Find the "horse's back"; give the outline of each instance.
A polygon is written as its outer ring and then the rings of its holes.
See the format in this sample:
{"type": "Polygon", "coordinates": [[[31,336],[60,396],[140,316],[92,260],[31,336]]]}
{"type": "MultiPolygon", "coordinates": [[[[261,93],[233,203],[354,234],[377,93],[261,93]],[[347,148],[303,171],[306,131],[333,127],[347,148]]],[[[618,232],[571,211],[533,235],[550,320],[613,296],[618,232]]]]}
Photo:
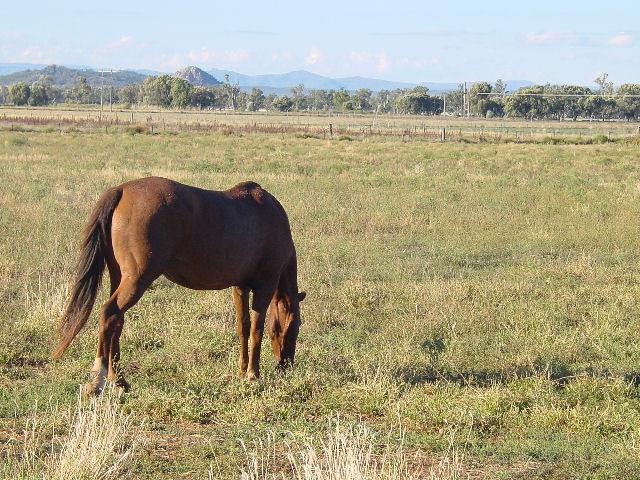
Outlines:
{"type": "Polygon", "coordinates": [[[219,289],[248,282],[255,277],[281,269],[293,252],[293,245],[287,216],[279,202],[255,182],[245,182],[225,191],[205,190],[158,177],[149,177],[125,183],[117,188],[122,188],[122,199],[113,215],[112,232],[117,261],[133,256],[137,264],[147,262],[155,274],[163,274],[177,283],[195,289],[219,289]]]}

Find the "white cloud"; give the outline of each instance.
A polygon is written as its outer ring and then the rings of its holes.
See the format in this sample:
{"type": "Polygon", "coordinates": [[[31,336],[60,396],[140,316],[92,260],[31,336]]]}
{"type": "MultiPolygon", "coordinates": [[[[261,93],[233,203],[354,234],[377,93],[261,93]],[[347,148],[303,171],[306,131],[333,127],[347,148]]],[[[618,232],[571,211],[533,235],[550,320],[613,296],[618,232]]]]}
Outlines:
{"type": "Polygon", "coordinates": [[[534,33],[530,33],[526,34],[526,39],[528,43],[537,45],[548,44],[552,44],[571,39],[575,36],[571,32],[565,31],[548,31],[550,32],[534,33]]]}
{"type": "Polygon", "coordinates": [[[40,46],[30,46],[23,51],[20,56],[23,61],[42,61],[45,55],[42,50],[40,46]]]}
{"type": "Polygon", "coordinates": [[[379,73],[383,73],[387,71],[389,69],[390,65],[390,61],[386,53],[382,53],[377,56],[378,57],[377,72],[379,73]]]}
{"type": "Polygon", "coordinates": [[[317,48],[313,47],[310,52],[308,56],[306,57],[305,62],[306,65],[314,65],[318,63],[322,56],[322,52],[317,48]]]}
{"type": "Polygon", "coordinates": [[[359,52],[351,51],[348,56],[351,61],[357,62],[359,63],[370,62],[373,57],[371,53],[363,51],[359,52]]]}
{"type": "MultiPolygon", "coordinates": [[[[236,64],[241,63],[249,57],[249,53],[244,50],[233,50],[221,52],[214,51],[205,46],[204,46],[197,50],[188,52],[184,61],[196,64],[208,64],[220,62],[223,62],[236,64]]],[[[172,61],[177,61],[174,59],[181,58],[178,56],[174,56],[172,61]]]]}
{"type": "Polygon", "coordinates": [[[192,51],[187,54],[187,58],[194,63],[206,63],[211,62],[219,58],[217,52],[209,50],[207,47],[203,46],[199,51],[192,51]]]}
{"type": "Polygon", "coordinates": [[[286,52],[276,53],[271,56],[271,59],[276,62],[288,62],[292,60],[293,58],[293,54],[288,51],[284,51],[286,52]]]}
{"type": "Polygon", "coordinates": [[[620,34],[611,38],[607,43],[608,45],[613,46],[619,47],[628,46],[633,42],[633,36],[629,34],[620,34]]]}
{"type": "Polygon", "coordinates": [[[124,50],[124,49],[129,50],[134,46],[134,38],[131,36],[124,36],[119,39],[95,50],[94,54],[99,55],[106,55],[118,52],[124,50]]]}
{"type": "Polygon", "coordinates": [[[229,62],[234,63],[240,63],[247,59],[249,55],[247,51],[243,50],[234,50],[232,51],[225,51],[223,55],[223,59],[229,62]]]}
{"type": "Polygon", "coordinates": [[[391,66],[391,61],[386,53],[373,53],[365,51],[353,51],[348,54],[348,58],[350,62],[362,64],[368,64],[371,66],[375,66],[377,73],[385,73],[391,66]]]}

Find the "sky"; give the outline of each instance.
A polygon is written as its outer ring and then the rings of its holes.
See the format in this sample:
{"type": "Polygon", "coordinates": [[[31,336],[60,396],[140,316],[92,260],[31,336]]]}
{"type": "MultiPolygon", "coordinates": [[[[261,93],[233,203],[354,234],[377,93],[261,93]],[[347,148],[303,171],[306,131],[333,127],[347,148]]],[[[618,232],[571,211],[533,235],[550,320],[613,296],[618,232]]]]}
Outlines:
{"type": "Polygon", "coordinates": [[[10,62],[90,66],[94,68],[143,69],[171,72],[192,64],[206,70],[217,67],[251,75],[305,70],[334,78],[360,76],[413,83],[511,80],[528,80],[538,83],[578,84],[595,87],[594,78],[605,72],[615,84],[640,83],[640,5],[636,1],[515,0],[486,2],[461,0],[419,1],[276,1],[196,1],[168,2],[141,0],[88,2],[31,0],[0,2],[0,63],[10,62]]]}

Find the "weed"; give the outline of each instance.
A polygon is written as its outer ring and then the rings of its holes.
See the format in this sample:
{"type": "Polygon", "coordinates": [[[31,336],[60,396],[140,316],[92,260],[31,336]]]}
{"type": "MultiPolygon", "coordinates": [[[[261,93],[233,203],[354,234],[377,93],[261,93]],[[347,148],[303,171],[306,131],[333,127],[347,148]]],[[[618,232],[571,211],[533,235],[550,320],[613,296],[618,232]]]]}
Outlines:
{"type": "Polygon", "coordinates": [[[126,134],[131,136],[139,134],[145,134],[149,132],[148,126],[144,125],[133,125],[135,126],[130,126],[126,127],[124,131],[126,134]]]}

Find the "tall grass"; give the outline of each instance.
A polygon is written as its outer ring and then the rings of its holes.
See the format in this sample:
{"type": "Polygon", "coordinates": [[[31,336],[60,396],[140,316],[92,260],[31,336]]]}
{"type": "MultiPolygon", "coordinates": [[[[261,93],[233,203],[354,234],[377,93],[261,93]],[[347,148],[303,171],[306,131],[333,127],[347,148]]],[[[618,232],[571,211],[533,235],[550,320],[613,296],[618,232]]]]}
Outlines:
{"type": "Polygon", "coordinates": [[[26,421],[23,437],[23,446],[19,454],[10,455],[4,467],[0,468],[1,478],[60,480],[109,480],[120,478],[122,471],[126,469],[135,448],[134,436],[132,432],[131,414],[126,414],[120,406],[118,397],[113,388],[107,388],[102,396],[84,400],[79,392],[75,408],[61,412],[54,406],[46,417],[58,417],[63,425],[68,425],[68,431],[63,434],[56,433],[56,428],[41,422],[41,416],[36,405],[34,416],[26,421]]]}
{"type": "MultiPolygon", "coordinates": [[[[400,479],[409,480],[424,478],[419,461],[412,464],[412,459],[405,451],[402,444],[394,446],[388,440],[375,434],[364,424],[345,426],[338,421],[332,421],[334,426],[320,442],[308,438],[302,441],[290,440],[281,445],[277,442],[273,433],[268,433],[265,438],[255,439],[250,446],[241,441],[245,457],[245,464],[241,469],[241,480],[265,480],[279,478],[297,480],[393,480],[400,479]]],[[[457,479],[462,469],[459,457],[451,458],[448,455],[429,471],[430,479],[457,479]]]]}

